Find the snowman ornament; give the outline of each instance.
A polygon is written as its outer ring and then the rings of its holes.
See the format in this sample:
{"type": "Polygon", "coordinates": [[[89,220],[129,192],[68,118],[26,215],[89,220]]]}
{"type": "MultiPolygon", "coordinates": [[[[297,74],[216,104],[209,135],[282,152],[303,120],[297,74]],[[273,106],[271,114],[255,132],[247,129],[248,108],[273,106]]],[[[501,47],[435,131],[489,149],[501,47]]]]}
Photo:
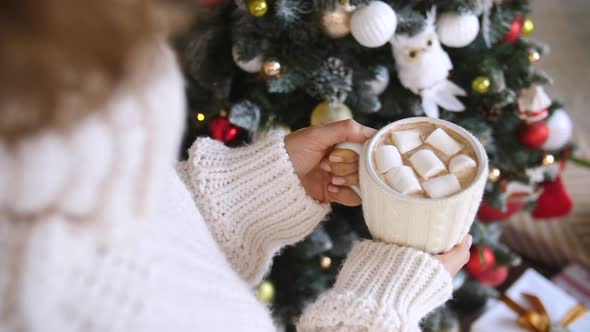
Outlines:
{"type": "Polygon", "coordinates": [[[449,111],[459,112],[465,110],[465,106],[456,96],[466,96],[465,91],[447,78],[453,66],[449,56],[442,47],[436,32],[435,22],[436,16],[436,8],[435,7],[427,14],[425,26],[421,31],[413,35],[397,33],[391,41],[393,53],[399,78],[402,85],[421,97],[424,112],[428,117],[439,118],[439,106],[449,111]]]}

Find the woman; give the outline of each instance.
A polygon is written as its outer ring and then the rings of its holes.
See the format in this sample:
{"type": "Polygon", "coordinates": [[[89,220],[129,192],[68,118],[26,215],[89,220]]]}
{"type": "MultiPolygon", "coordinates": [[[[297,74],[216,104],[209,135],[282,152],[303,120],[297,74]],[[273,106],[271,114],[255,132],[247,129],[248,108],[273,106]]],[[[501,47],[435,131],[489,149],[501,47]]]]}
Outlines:
{"type": "MultiPolygon", "coordinates": [[[[318,225],[329,211],[329,202],[357,205],[360,199],[346,186],[357,184],[357,156],[348,151],[332,150],[333,145],[344,141],[363,142],[376,131],[350,120],[301,130],[284,137],[274,133],[250,146],[231,150],[209,139],[197,140],[190,150],[190,158],[174,167],[174,159],[182,129],[184,102],[182,77],[173,55],[161,38],[167,23],[149,0],[5,0],[0,6],[0,331],[274,331],[269,311],[250,292],[268,270],[273,256],[281,247],[300,241],[318,225]]],[[[418,329],[418,320],[451,296],[451,278],[468,259],[469,238],[445,255],[432,256],[414,249],[365,240],[355,244],[334,286],[305,311],[298,325],[300,331],[405,331],[418,329]]]]}

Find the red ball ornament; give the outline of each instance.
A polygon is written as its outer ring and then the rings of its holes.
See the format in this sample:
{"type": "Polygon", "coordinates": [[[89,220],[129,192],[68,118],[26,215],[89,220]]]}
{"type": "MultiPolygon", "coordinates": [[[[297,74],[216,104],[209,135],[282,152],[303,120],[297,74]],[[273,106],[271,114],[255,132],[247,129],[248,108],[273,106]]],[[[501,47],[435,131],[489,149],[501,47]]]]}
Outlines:
{"type": "Polygon", "coordinates": [[[532,123],[528,124],[524,123],[518,130],[518,137],[520,142],[528,147],[532,149],[536,149],[541,148],[544,143],[545,143],[549,136],[549,129],[546,123],[542,121],[532,123]]]}
{"type": "Polygon", "coordinates": [[[515,43],[521,36],[524,22],[522,16],[517,16],[512,23],[508,32],[505,34],[504,39],[507,42],[511,44],[515,43]]]}
{"type": "Polygon", "coordinates": [[[491,268],[481,273],[481,274],[474,278],[481,283],[492,287],[496,287],[500,285],[507,279],[509,272],[509,268],[506,266],[495,266],[491,268]]]}
{"type": "Polygon", "coordinates": [[[503,211],[489,204],[484,201],[480,206],[477,214],[477,218],[483,222],[494,222],[503,221],[522,209],[526,203],[524,200],[514,200],[506,202],[506,209],[507,210],[503,211]]]}
{"type": "Polygon", "coordinates": [[[219,116],[209,121],[208,127],[210,136],[215,139],[221,141],[225,143],[231,143],[238,139],[240,131],[238,127],[232,125],[227,117],[219,116]]]}
{"type": "Polygon", "coordinates": [[[483,251],[480,251],[478,246],[473,246],[470,250],[470,257],[468,261],[465,266],[466,271],[472,276],[476,278],[484,272],[492,268],[495,264],[495,256],[492,250],[487,246],[483,246],[483,251]]]}

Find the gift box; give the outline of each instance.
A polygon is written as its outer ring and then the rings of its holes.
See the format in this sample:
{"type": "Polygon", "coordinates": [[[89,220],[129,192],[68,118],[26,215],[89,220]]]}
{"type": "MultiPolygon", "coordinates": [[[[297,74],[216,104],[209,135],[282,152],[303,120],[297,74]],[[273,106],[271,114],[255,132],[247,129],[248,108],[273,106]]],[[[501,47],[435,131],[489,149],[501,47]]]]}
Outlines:
{"type": "Polygon", "coordinates": [[[577,264],[572,264],[568,266],[559,274],[552,279],[553,283],[555,284],[573,297],[580,303],[590,309],[590,271],[577,264]]]}
{"type": "MultiPolygon", "coordinates": [[[[539,310],[532,310],[536,307],[525,294],[536,295],[545,308],[550,321],[554,324],[558,324],[573,308],[577,308],[579,313],[580,308],[578,301],[534,270],[528,269],[505,293],[506,298],[510,299],[518,306],[525,309],[530,312],[539,310]]],[[[519,314],[509,305],[501,301],[496,301],[473,324],[471,328],[471,332],[514,332],[527,331],[519,322],[519,317],[528,315],[523,313],[519,314]]],[[[586,332],[590,331],[590,314],[580,315],[581,317],[573,322],[567,327],[573,332],[586,332]]],[[[531,316],[535,314],[527,314],[531,316]]]]}

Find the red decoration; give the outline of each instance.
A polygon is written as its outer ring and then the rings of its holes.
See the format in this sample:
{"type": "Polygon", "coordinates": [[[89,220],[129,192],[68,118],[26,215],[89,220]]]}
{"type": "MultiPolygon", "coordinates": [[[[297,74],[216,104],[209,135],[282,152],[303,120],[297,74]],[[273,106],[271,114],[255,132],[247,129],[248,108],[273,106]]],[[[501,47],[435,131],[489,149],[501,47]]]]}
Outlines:
{"type": "Polygon", "coordinates": [[[495,266],[483,272],[480,275],[473,277],[478,281],[483,284],[493,287],[496,287],[500,285],[507,279],[509,272],[509,268],[506,266],[495,266]]]}
{"type": "Polygon", "coordinates": [[[506,209],[507,210],[503,211],[491,205],[484,201],[480,206],[477,214],[477,218],[483,222],[492,222],[503,221],[522,209],[522,207],[527,203],[523,200],[513,200],[506,203],[506,209]]]}
{"type": "Polygon", "coordinates": [[[470,257],[468,261],[465,266],[466,271],[475,278],[476,278],[485,271],[491,269],[495,264],[495,256],[492,250],[487,246],[483,246],[483,250],[481,253],[478,246],[473,246],[470,250],[470,257]]]}
{"type": "Polygon", "coordinates": [[[524,123],[518,130],[518,137],[520,142],[530,148],[535,149],[541,148],[541,147],[546,141],[549,136],[549,131],[548,127],[546,123],[542,121],[532,123],[528,124],[524,123]]]}
{"type": "Polygon", "coordinates": [[[505,34],[504,39],[507,42],[511,44],[515,43],[521,36],[524,22],[522,16],[517,16],[512,23],[510,28],[508,32],[505,34]]]}
{"type": "Polygon", "coordinates": [[[239,138],[240,131],[238,127],[232,125],[227,117],[220,116],[210,120],[208,125],[209,131],[210,136],[215,139],[221,141],[225,143],[232,143],[239,138]]]}
{"type": "Polygon", "coordinates": [[[532,216],[536,219],[543,219],[554,218],[564,216],[570,213],[573,207],[573,203],[571,198],[565,188],[560,175],[552,182],[547,182],[543,184],[543,191],[538,200],[536,209],[533,211],[532,216]]]}

